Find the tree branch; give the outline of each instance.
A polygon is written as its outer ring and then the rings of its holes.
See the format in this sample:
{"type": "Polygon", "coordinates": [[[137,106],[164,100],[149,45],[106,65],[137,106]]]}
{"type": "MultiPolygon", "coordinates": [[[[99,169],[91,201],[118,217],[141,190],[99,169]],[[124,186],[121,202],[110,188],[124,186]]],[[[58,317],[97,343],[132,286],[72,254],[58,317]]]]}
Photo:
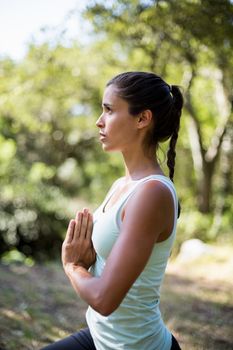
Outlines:
{"type": "Polygon", "coordinates": [[[183,84],[185,87],[185,95],[184,93],[185,101],[185,107],[188,112],[190,116],[187,127],[189,135],[191,149],[194,165],[195,171],[196,169],[196,174],[201,174],[203,170],[203,159],[205,152],[203,145],[201,132],[200,128],[200,124],[197,117],[194,109],[192,104],[190,91],[193,84],[194,78],[195,80],[196,72],[195,67],[192,67],[191,72],[183,77],[183,84]]]}
{"type": "Polygon", "coordinates": [[[223,75],[221,71],[218,71],[216,75],[216,85],[215,83],[216,88],[215,97],[221,119],[211,139],[210,145],[205,155],[205,160],[208,162],[215,162],[218,156],[224,136],[228,123],[229,120],[232,115],[231,107],[228,101],[223,84],[223,75]]]}

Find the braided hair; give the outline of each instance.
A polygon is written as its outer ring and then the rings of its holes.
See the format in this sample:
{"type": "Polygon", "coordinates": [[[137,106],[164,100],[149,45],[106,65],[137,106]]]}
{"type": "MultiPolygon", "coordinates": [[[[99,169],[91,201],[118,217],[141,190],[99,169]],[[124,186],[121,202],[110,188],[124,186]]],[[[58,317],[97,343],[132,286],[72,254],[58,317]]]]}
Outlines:
{"type": "Polygon", "coordinates": [[[172,113],[174,116],[174,129],[170,139],[168,152],[167,153],[167,163],[169,170],[169,176],[172,181],[173,181],[174,175],[175,161],[176,153],[176,149],[175,151],[180,125],[180,121],[181,113],[183,105],[183,98],[181,93],[179,89],[176,85],[172,85],[171,87],[171,91],[173,98],[173,104],[172,113]]]}

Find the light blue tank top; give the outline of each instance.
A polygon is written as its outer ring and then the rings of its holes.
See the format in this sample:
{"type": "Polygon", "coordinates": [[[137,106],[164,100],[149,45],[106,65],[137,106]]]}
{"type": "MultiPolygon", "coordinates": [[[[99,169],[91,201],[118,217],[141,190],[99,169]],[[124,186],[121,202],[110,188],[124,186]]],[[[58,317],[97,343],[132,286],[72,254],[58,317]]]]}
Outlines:
{"type": "MultiPolygon", "coordinates": [[[[160,299],[160,289],[165,272],[167,263],[175,237],[178,208],[178,204],[176,192],[173,184],[169,178],[161,175],[152,175],[137,181],[133,181],[131,188],[110,208],[104,213],[104,207],[114,192],[116,186],[113,186],[103,203],[94,213],[93,244],[97,254],[97,258],[95,263],[90,270],[95,277],[101,276],[108,256],[120,233],[122,223],[121,218],[122,211],[127,201],[136,190],[144,183],[148,181],[155,180],[160,181],[168,187],[171,192],[174,202],[174,225],[170,236],[164,241],[155,244],[151,255],[144,269],[130,289],[120,305],[110,316],[103,316],[94,310],[89,305],[86,315],[87,322],[97,350],[119,350],[123,349],[132,350],[170,350],[171,346],[171,334],[164,324],[161,315],[159,307],[160,299]]],[[[116,184],[121,181],[120,178],[116,184]]]]}

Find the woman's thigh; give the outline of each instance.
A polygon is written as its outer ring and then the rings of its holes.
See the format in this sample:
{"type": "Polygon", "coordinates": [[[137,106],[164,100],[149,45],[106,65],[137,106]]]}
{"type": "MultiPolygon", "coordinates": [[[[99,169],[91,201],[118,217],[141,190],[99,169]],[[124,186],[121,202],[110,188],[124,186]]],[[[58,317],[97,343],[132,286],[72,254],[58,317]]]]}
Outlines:
{"type": "Polygon", "coordinates": [[[89,330],[90,329],[86,328],[81,330],[80,331],[69,336],[68,337],[51,344],[47,346],[40,350],[96,350],[94,343],[89,330]]]}

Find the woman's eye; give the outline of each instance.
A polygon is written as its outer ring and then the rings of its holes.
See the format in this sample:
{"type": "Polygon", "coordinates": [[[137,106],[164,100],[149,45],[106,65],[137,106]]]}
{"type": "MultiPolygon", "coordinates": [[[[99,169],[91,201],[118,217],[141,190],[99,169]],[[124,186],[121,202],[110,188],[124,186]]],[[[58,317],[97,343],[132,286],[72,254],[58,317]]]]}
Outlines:
{"type": "Polygon", "coordinates": [[[110,113],[112,111],[110,107],[106,106],[103,108],[103,112],[104,111],[108,113],[110,113]]]}

